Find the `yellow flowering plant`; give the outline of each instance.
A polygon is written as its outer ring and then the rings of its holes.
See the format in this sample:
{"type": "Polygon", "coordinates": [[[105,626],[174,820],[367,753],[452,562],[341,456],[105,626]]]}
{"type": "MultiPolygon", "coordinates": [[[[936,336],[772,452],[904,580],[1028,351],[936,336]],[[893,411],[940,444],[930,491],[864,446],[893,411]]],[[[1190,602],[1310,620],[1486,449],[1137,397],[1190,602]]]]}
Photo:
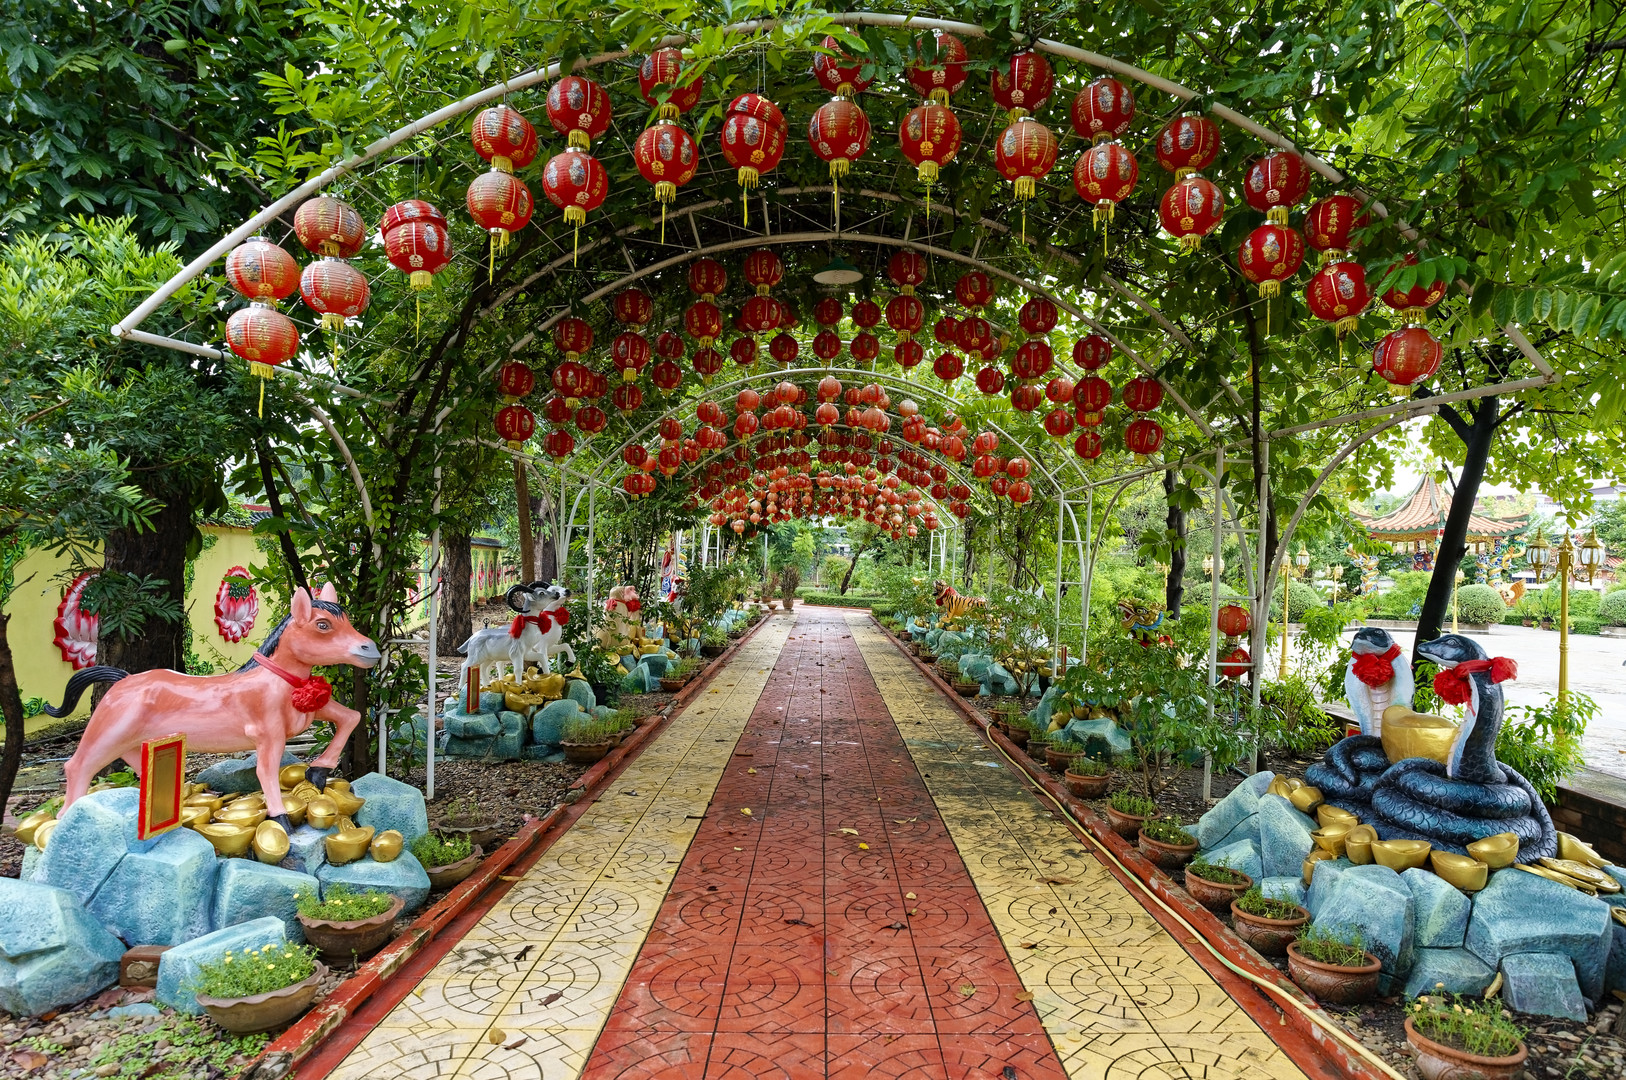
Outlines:
{"type": "Polygon", "coordinates": [[[217,959],[203,963],[189,987],[195,994],[226,999],[249,997],[290,986],[308,979],[316,970],[316,951],[310,947],[285,943],[268,944],[256,949],[228,951],[217,959]]]}

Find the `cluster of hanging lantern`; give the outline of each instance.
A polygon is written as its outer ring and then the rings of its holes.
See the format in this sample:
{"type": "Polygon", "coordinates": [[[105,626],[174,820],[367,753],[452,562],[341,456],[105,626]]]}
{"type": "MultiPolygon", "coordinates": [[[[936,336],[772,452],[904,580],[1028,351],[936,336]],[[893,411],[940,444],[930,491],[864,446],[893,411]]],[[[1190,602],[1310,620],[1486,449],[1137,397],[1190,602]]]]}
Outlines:
{"type": "Polygon", "coordinates": [[[855,60],[841,49],[835,38],[827,36],[822,43],[822,51],[814,57],[814,75],[822,87],[834,96],[814,111],[809,122],[808,141],[815,154],[827,164],[833,188],[833,208],[839,222],[839,182],[849,174],[853,163],[867,152],[871,135],[871,121],[853,98],[869,86],[873,79],[863,77],[864,61],[855,60]]]}
{"type": "Polygon", "coordinates": [[[902,153],[916,168],[918,177],[925,189],[926,213],[929,220],[931,189],[941,175],[941,170],[956,158],[962,142],[962,126],[949,104],[952,95],[965,83],[967,52],[963,43],[952,35],[940,32],[935,35],[931,63],[924,60],[927,49],[917,40],[917,52],[923,56],[908,68],[908,80],[924,99],[922,104],[908,111],[900,124],[899,139],[902,153]]]}
{"type": "Polygon", "coordinates": [[[476,117],[471,128],[471,141],[477,153],[491,165],[491,169],[474,180],[466,191],[466,205],[471,216],[490,236],[490,272],[494,271],[495,254],[506,248],[511,234],[528,224],[534,211],[534,202],[528,187],[515,175],[515,170],[529,165],[538,155],[539,143],[535,128],[521,113],[505,104],[483,110],[476,117]]]}
{"type": "Polygon", "coordinates": [[[686,77],[681,50],[666,47],[646,56],[639,70],[639,90],[646,102],[656,109],[656,120],[640,134],[633,147],[633,157],[642,178],[653,186],[656,199],[661,206],[661,235],[663,243],[667,207],[676,200],[678,190],[692,180],[699,166],[698,148],[689,134],[677,121],[678,117],[690,111],[698,101],[703,89],[703,80],[697,76],[686,77]]]}
{"type": "Polygon", "coordinates": [[[550,157],[542,171],[543,194],[561,211],[563,220],[574,229],[573,251],[579,247],[579,232],[590,212],[600,206],[609,193],[608,175],[602,165],[590,152],[591,142],[608,131],[613,117],[609,95],[594,81],[581,76],[567,75],[551,86],[545,102],[550,124],[557,133],[566,137],[566,149],[550,157]]]}

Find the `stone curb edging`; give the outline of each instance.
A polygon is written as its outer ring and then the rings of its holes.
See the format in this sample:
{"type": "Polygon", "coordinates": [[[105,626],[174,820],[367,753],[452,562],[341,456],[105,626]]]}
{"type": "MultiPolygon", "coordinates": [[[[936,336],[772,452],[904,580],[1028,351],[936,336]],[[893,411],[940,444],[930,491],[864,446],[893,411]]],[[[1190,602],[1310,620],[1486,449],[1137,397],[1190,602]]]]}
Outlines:
{"type": "Polygon", "coordinates": [[[381,993],[406,964],[434,942],[444,955],[457,942],[435,939],[443,929],[476,906],[489,907],[511,883],[503,879],[510,868],[528,870],[552,845],[537,843],[572,811],[592,801],[623,766],[662,731],[676,713],[698,695],[769,619],[764,617],[680,691],[655,716],[654,722],[643,724],[567,788],[565,799],[542,817],[525,822],[515,835],[483,861],[477,871],[416,919],[406,931],[384,947],[309,1012],[266,1046],[261,1055],[240,1074],[240,1080],[277,1080],[314,1055],[331,1035],[353,1018],[362,1005],[381,993]],[[494,886],[502,887],[494,896],[483,895],[494,886]],[[524,866],[514,867],[523,858],[524,866]]]}
{"type": "MultiPolygon", "coordinates": [[[[1230,962],[1277,987],[1311,1009],[1321,1011],[1318,1004],[1272,966],[1265,963],[1212,913],[1195,901],[1132,846],[1116,834],[1090,807],[1072,796],[1063,783],[1032,762],[991,725],[985,725],[980,714],[871,615],[871,621],[959,712],[965,720],[1019,764],[1027,779],[1061,801],[1096,842],[1109,850],[1136,875],[1136,884],[1169,905],[1230,962]]],[[[1297,1010],[1278,1006],[1261,989],[1218,964],[1203,949],[1186,950],[1302,1069],[1328,1080],[1390,1080],[1297,1010]],[[1316,1053],[1321,1060],[1303,1060],[1306,1051],[1316,1053]],[[1294,1037],[1289,1044],[1281,1037],[1289,1031],[1294,1037]]],[[[1172,935],[1186,931],[1153,906],[1143,905],[1172,935]]],[[[1117,877],[1117,868],[1104,864],[1117,877]]]]}

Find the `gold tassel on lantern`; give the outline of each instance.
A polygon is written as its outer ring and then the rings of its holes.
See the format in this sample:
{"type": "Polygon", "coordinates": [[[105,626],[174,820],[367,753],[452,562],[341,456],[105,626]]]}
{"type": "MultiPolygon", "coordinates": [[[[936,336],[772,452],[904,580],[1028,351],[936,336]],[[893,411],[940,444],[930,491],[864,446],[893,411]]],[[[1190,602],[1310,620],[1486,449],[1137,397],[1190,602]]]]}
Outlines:
{"type": "Polygon", "coordinates": [[[1273,279],[1259,283],[1259,294],[1265,305],[1266,313],[1266,326],[1265,337],[1271,336],[1272,330],[1271,326],[1272,312],[1271,301],[1279,296],[1281,291],[1281,282],[1273,279]]]}
{"type": "Polygon", "coordinates": [[[271,365],[250,361],[250,374],[260,379],[258,414],[263,419],[263,411],[266,382],[273,377],[274,369],[271,365]]]}
{"type": "Polygon", "coordinates": [[[755,168],[750,166],[742,166],[738,169],[737,176],[738,183],[742,190],[742,219],[743,227],[749,227],[749,193],[757,187],[760,177],[759,171],[755,168]]]}
{"type": "Polygon", "coordinates": [[[586,212],[583,208],[575,206],[568,206],[563,209],[563,216],[566,223],[574,226],[575,232],[573,240],[573,266],[577,264],[577,258],[579,251],[579,230],[586,220],[586,212]]]}
{"type": "Polygon", "coordinates": [[[1266,214],[1267,222],[1273,224],[1286,226],[1289,222],[1289,215],[1290,207],[1283,205],[1277,205],[1271,207],[1266,214]]]}

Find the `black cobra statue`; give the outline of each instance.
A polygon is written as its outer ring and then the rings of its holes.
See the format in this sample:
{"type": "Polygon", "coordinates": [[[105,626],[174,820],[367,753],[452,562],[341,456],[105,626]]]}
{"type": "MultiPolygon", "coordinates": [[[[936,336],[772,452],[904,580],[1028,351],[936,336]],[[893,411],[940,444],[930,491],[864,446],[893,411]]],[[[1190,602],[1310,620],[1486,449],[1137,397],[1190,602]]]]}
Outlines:
{"type": "Polygon", "coordinates": [[[1351,811],[1377,831],[1381,839],[1415,839],[1427,841],[1437,849],[1465,854],[1467,844],[1501,832],[1514,832],[1519,838],[1518,862],[1530,862],[1557,854],[1557,839],[1553,823],[1534,787],[1517,771],[1495,760],[1495,743],[1505,715],[1501,682],[1513,665],[1499,658],[1493,662],[1475,640],[1449,633],[1419,646],[1416,652],[1442,670],[1437,688],[1450,688],[1468,709],[1443,762],[1417,756],[1391,762],[1379,734],[1380,722],[1369,726],[1363,717],[1363,730],[1374,733],[1348,737],[1332,747],[1321,762],[1306,770],[1306,781],[1320,789],[1328,803],[1351,811]]]}

